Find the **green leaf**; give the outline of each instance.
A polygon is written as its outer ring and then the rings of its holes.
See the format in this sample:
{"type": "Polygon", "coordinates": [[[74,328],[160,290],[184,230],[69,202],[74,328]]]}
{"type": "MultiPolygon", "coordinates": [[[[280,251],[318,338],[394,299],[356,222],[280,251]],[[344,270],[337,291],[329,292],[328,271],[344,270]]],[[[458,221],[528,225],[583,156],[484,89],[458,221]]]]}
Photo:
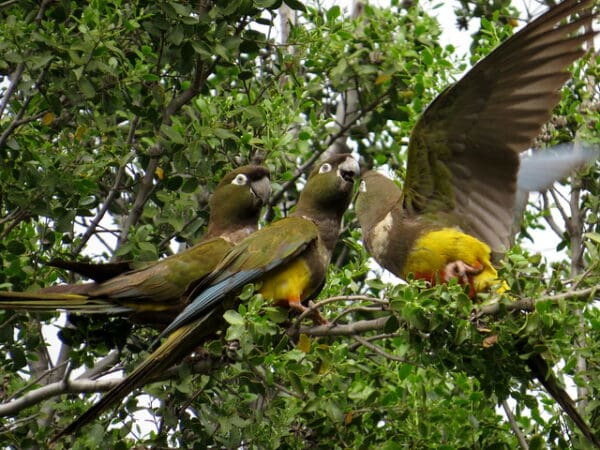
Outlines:
{"type": "Polygon", "coordinates": [[[223,318],[231,325],[242,325],[244,324],[244,320],[243,318],[237,311],[233,310],[228,310],[224,313],[223,318]]]}
{"type": "Polygon", "coordinates": [[[84,78],[80,80],[79,85],[80,89],[83,94],[85,98],[90,99],[95,97],[96,93],[96,91],[93,84],[86,78],[84,78]]]}
{"type": "Polygon", "coordinates": [[[176,144],[182,144],[186,143],[184,138],[179,131],[175,129],[171,126],[163,124],[161,127],[161,133],[168,138],[168,140],[176,144]]]}
{"type": "Polygon", "coordinates": [[[191,10],[190,6],[188,4],[184,4],[173,1],[170,1],[169,4],[175,11],[178,14],[182,16],[186,16],[190,14],[191,10]]]}
{"type": "Polygon", "coordinates": [[[333,5],[327,12],[327,17],[328,21],[332,22],[336,19],[341,16],[341,10],[340,6],[336,5],[333,5]]]}
{"type": "Polygon", "coordinates": [[[15,240],[11,240],[6,244],[6,248],[11,254],[18,255],[23,254],[26,252],[26,248],[22,242],[15,240]]]}
{"type": "Polygon", "coordinates": [[[168,178],[166,184],[167,189],[174,191],[178,190],[183,184],[183,178],[180,176],[174,176],[168,178]]]}
{"type": "Polygon", "coordinates": [[[290,7],[291,9],[306,12],[306,8],[304,4],[304,3],[298,0],[284,0],[284,3],[290,7]]]}
{"type": "Polygon", "coordinates": [[[221,128],[215,128],[213,131],[214,135],[221,139],[227,139],[238,140],[238,137],[232,132],[228,130],[221,128]]]}
{"type": "Polygon", "coordinates": [[[588,232],[583,234],[584,237],[593,241],[598,244],[600,244],[600,233],[596,232],[588,232]]]}

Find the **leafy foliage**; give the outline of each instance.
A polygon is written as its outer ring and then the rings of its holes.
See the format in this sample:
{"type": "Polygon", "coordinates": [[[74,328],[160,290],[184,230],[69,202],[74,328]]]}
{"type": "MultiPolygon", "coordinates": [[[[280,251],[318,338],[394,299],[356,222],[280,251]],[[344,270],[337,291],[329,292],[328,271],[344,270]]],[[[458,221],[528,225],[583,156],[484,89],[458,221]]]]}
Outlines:
{"type": "MultiPolygon", "coordinates": [[[[403,173],[405,144],[415,121],[426,105],[466,67],[451,45],[441,46],[438,22],[417,5],[408,9],[393,2],[389,9],[366,6],[353,20],[337,4],[326,9],[316,2],[240,0],[208,2],[107,0],[84,2],[4,2],[0,7],[0,75],[4,81],[0,88],[0,288],[29,291],[76,277],[46,265],[53,257],[148,261],[171,253],[171,244],[190,245],[204,232],[207,198],[222,175],[234,165],[258,161],[272,168],[275,192],[267,220],[285,215],[293,205],[311,162],[341,138],[369,165],[403,173]],[[276,24],[285,5],[299,16],[285,43],[278,42],[276,24]],[[336,115],[340,104],[348,101],[355,94],[357,111],[348,111],[342,121],[336,115]]],[[[523,360],[537,352],[556,364],[565,381],[584,389],[584,416],[600,430],[598,391],[600,313],[590,304],[600,280],[599,253],[600,170],[597,165],[555,193],[539,197],[527,212],[519,244],[506,256],[500,274],[511,286],[509,297],[474,306],[457,284],[429,288],[418,282],[387,282],[368,260],[351,210],[321,297],[326,315],[350,330],[344,335],[329,334],[290,318],[249,289],[242,293],[243,304],[225,314],[226,327],[169,378],[143,388],[154,400],[131,395],[116,412],[108,412],[66,448],[216,447],[237,448],[516,448],[519,442],[499,405],[506,399],[531,448],[583,446],[551,400],[539,393],[523,360]],[[563,259],[550,263],[522,247],[535,230],[545,226],[559,235],[563,259]],[[528,299],[535,303],[535,309],[513,307],[528,299]],[[151,424],[136,415],[142,410],[151,424]]],[[[118,318],[69,318],[73,326],[60,329],[61,344],[54,341],[58,314],[26,315],[0,311],[2,398],[5,405],[110,359],[110,368],[96,368],[91,379],[112,369],[115,347],[126,370],[142,358],[155,333],[118,318]]],[[[571,141],[576,136],[599,141],[598,56],[578,61],[553,118],[538,139],[545,144],[571,141]]],[[[7,448],[43,447],[53,434],[85,410],[95,396],[67,395],[58,400],[44,397],[12,412],[0,428],[0,442],[7,448]]],[[[512,32],[514,9],[508,1],[491,8],[482,4],[462,14],[481,18],[471,63],[482,57],[512,32]]]]}

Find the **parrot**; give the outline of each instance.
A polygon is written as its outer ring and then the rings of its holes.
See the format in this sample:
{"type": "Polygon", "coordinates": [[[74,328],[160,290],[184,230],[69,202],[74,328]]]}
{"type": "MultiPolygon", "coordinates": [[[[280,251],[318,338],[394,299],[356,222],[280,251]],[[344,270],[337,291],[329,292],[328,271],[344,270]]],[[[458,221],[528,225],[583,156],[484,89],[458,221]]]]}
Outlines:
{"type": "Polygon", "coordinates": [[[261,209],[267,202],[271,191],[269,170],[263,166],[247,165],[231,171],[220,181],[209,201],[210,215],[207,231],[200,242],[186,250],[158,261],[147,263],[132,271],[132,263],[89,264],[77,262],[53,261],[53,265],[65,268],[88,276],[97,281],[88,283],[52,286],[37,292],[0,292],[0,309],[11,309],[43,312],[61,310],[82,314],[103,313],[127,315],[134,321],[164,328],[185,306],[182,300],[188,286],[210,273],[233,246],[258,228],[258,221],[261,209]]]}
{"type": "MultiPolygon", "coordinates": [[[[468,286],[473,299],[478,292],[494,289],[501,293],[509,287],[499,278],[492,261],[507,251],[513,237],[517,195],[523,191],[543,189],[548,183],[565,176],[573,169],[598,157],[597,151],[558,151],[559,155],[519,157],[528,149],[560,99],[559,88],[571,77],[566,67],[584,54],[581,44],[592,39],[591,23],[596,14],[586,10],[595,4],[595,0],[567,0],[551,8],[500,45],[455,83],[437,96],[420,117],[411,133],[408,149],[406,179],[402,190],[389,178],[372,170],[362,173],[355,209],[367,250],[381,266],[403,279],[411,275],[431,283],[446,282],[453,278],[468,286]],[[565,21],[573,13],[579,13],[579,19],[565,21]]],[[[561,387],[541,355],[537,354],[526,359],[530,370],[593,445],[600,448],[600,442],[578,412],[572,399],[561,387]]]]}
{"type": "Polygon", "coordinates": [[[359,163],[349,154],[336,154],[317,165],[310,174],[292,213],[252,234],[233,247],[212,272],[190,292],[191,301],[179,315],[157,338],[168,337],[140,365],[119,384],[106,393],[102,399],[57,435],[53,440],[73,433],[96,418],[101,412],[122,400],[131,391],[144,385],[154,374],[161,373],[190,352],[207,334],[211,334],[229,302],[248,283],[261,283],[258,292],[275,304],[299,311],[305,311],[306,307],[302,303],[316,296],[324,284],[327,270],[340,230],[341,220],[352,198],[354,181],[360,174],[359,163]]]}
{"type": "MultiPolygon", "coordinates": [[[[505,289],[492,263],[492,256],[503,254],[510,245],[514,228],[514,215],[518,181],[525,186],[539,159],[524,165],[527,170],[519,174],[520,154],[526,151],[560,99],[559,89],[570,77],[567,66],[585,53],[579,46],[594,36],[593,31],[572,34],[581,28],[589,30],[594,16],[587,10],[577,20],[562,23],[569,15],[580,12],[594,4],[594,0],[567,0],[552,8],[505,41],[477,64],[456,83],[440,93],[419,118],[410,135],[405,185],[401,191],[392,180],[374,171],[363,173],[355,205],[356,215],[362,230],[365,246],[379,264],[403,279],[410,275],[434,283],[456,277],[470,285],[472,296],[495,285],[501,290],[505,289]]],[[[559,178],[596,154],[573,152],[571,160],[558,165],[554,178],[559,178]]]]}

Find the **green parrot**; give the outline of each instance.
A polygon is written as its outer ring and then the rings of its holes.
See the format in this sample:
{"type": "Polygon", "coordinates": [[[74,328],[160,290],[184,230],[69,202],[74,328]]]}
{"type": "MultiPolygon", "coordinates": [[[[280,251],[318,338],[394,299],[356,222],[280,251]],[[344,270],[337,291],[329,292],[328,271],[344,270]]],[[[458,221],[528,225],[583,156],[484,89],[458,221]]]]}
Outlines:
{"type": "MultiPolygon", "coordinates": [[[[402,190],[390,179],[374,171],[363,173],[355,206],[366,248],[380,265],[401,278],[409,275],[435,283],[455,278],[469,286],[472,298],[479,292],[493,288],[502,293],[507,287],[498,277],[491,258],[505,252],[513,237],[515,204],[519,188],[543,188],[575,167],[597,157],[597,153],[590,151],[559,152],[555,157],[534,156],[520,164],[520,153],[528,149],[560,99],[559,89],[570,76],[567,66],[584,54],[581,44],[592,39],[591,23],[595,15],[587,9],[594,5],[594,0],[567,0],[549,10],[503,43],[471,69],[463,78],[440,94],[429,106],[416,123],[410,138],[406,179],[402,190]],[[568,22],[568,16],[579,12],[579,18],[568,22]]],[[[594,445],[599,446],[599,441],[582,419],[569,396],[556,382],[546,363],[538,355],[527,362],[533,373],[594,445]]]]}
{"type": "Polygon", "coordinates": [[[37,292],[0,292],[0,309],[14,309],[30,311],[47,311],[64,310],[70,312],[90,314],[95,313],[126,314],[138,322],[164,327],[184,308],[184,294],[190,284],[209,274],[223,257],[234,245],[256,230],[261,209],[268,200],[271,189],[268,169],[262,166],[248,165],[233,170],[221,180],[210,199],[210,217],[207,231],[200,242],[187,250],[158,261],[144,264],[139,268],[132,270],[130,263],[88,264],[83,263],[53,262],[55,266],[63,267],[91,277],[97,282],[53,286],[37,292]]]}
{"type": "Polygon", "coordinates": [[[166,340],[144,361],[118,385],[105,394],[101,400],[61,432],[55,439],[74,432],[97,417],[103,411],[119,402],[133,390],[144,385],[153,375],[164,371],[194,349],[203,338],[213,332],[226,307],[231,305],[230,301],[248,283],[261,282],[260,293],[277,304],[301,311],[307,309],[301,304],[317,295],[324,284],[327,268],[337,241],[342,217],[351,200],[354,178],[361,173],[357,161],[348,154],[338,154],[321,163],[312,171],[291,215],[269,225],[240,242],[225,257],[210,275],[192,291],[190,303],[159,337],[168,336],[166,340]]]}

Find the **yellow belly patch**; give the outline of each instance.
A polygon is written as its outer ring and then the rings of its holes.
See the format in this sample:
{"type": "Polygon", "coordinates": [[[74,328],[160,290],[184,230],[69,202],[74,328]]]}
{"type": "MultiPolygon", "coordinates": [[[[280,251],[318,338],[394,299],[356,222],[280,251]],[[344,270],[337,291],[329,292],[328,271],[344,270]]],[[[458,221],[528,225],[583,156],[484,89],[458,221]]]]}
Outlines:
{"type": "Polygon", "coordinates": [[[303,295],[310,282],[310,269],[304,260],[300,259],[289,263],[266,278],[260,291],[263,297],[273,299],[276,304],[281,303],[287,304],[289,301],[298,302],[303,298],[303,295]]]}
{"type": "Polygon", "coordinates": [[[473,277],[473,284],[476,291],[484,291],[495,285],[501,285],[497,292],[504,292],[508,287],[505,283],[501,282],[498,278],[496,269],[492,266],[490,258],[491,250],[489,246],[483,242],[454,228],[444,228],[426,233],[416,240],[410,252],[403,270],[404,277],[411,273],[418,278],[424,278],[434,281],[439,272],[443,270],[448,263],[455,261],[461,261],[471,266],[482,267],[482,271],[473,277]]]}

